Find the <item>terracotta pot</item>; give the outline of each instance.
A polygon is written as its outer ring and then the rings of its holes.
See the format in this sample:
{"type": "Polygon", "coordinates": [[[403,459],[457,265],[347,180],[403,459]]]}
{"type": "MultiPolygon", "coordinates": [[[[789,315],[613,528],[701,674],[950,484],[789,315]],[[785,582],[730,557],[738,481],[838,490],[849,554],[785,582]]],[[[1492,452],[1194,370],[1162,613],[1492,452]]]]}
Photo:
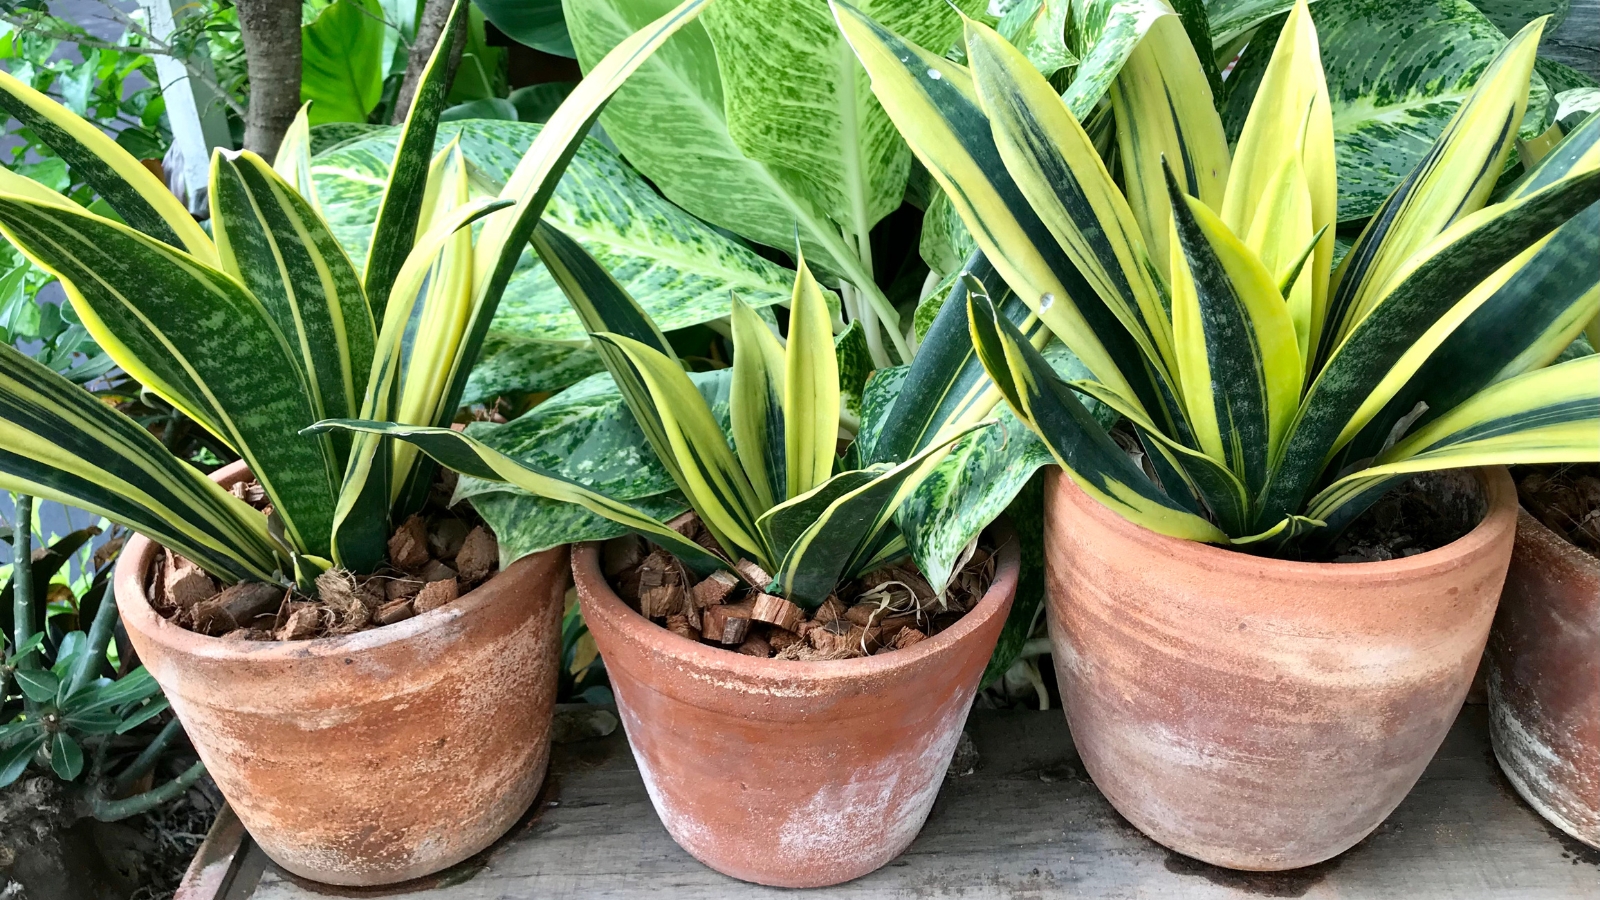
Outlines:
{"type": "MultiPolygon", "coordinates": [[[[123,622],[141,661],[159,682],[207,769],[255,841],[284,869],[310,879],[340,885],[383,885],[429,874],[469,857],[502,835],[531,804],[545,772],[560,653],[559,620],[567,580],[565,547],[525,557],[449,605],[395,624],[347,636],[292,642],[223,641],[170,624],[149,606],[144,588],[159,548],[141,536],[126,544],[115,572],[115,593],[123,622]]],[[[229,485],[247,474],[241,464],[217,472],[216,480],[229,485]]]]}
{"type": "Polygon", "coordinates": [[[1583,843],[1600,848],[1600,649],[1600,559],[1583,552],[1523,511],[1519,514],[1516,538],[1506,582],[1489,640],[1488,690],[1492,746],[1501,767],[1522,797],[1547,820],[1583,843]]]}
{"type": "Polygon", "coordinates": [[[1443,548],[1407,558],[1362,564],[1301,563],[1264,558],[1154,534],[1118,516],[1056,473],[1047,485],[1045,511],[1048,617],[1056,668],[1074,741],[1094,782],[1121,814],[1153,839],[1188,856],[1229,868],[1271,871],[1310,865],[1337,855],[1368,835],[1403,799],[1434,754],[1459,711],[1482,652],[1510,555],[1517,506],[1514,486],[1504,469],[1456,474],[1459,494],[1484,517],[1470,533],[1443,548]]]}
{"type": "Polygon", "coordinates": [[[597,543],[574,548],[573,567],[584,617],[606,665],[627,736],[654,807],[671,836],[690,854],[717,871],[749,882],[786,887],[817,887],[841,883],[871,872],[898,856],[914,840],[931,808],[962,731],[972,699],[1011,605],[1019,568],[1018,546],[1009,526],[992,530],[1001,547],[996,579],[978,605],[952,627],[907,649],[849,661],[796,661],[755,658],[693,642],[642,618],[615,594],[601,573],[597,543]]]}

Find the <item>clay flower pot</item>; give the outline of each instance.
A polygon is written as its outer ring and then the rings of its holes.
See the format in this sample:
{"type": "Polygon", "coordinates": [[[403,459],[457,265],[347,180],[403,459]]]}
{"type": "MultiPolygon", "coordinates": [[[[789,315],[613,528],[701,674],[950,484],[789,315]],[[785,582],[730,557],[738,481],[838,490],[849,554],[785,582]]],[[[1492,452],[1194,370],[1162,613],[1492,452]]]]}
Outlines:
{"type": "MultiPolygon", "coordinates": [[[[200,757],[252,837],[275,862],[296,875],[341,886],[386,884],[423,876],[459,862],[489,845],[521,817],[539,790],[547,763],[560,648],[558,623],[567,580],[565,547],[525,557],[449,605],[392,625],[347,636],[291,642],[224,641],[171,625],[149,606],[144,587],[159,548],[144,537],[133,537],[122,551],[113,582],[120,615],[140,659],[159,682],[200,757]]],[[[216,481],[229,485],[247,474],[241,463],[217,472],[216,481]]]]}
{"type": "Polygon", "coordinates": [[[1501,767],[1520,795],[1543,817],[1581,842],[1600,848],[1600,651],[1600,560],[1581,551],[1524,511],[1520,513],[1510,566],[1489,641],[1488,691],[1492,747],[1501,767]]]}
{"type": "Polygon", "coordinates": [[[1056,473],[1046,487],[1045,530],[1049,624],[1056,668],[1074,741],[1095,784],[1123,816],[1151,838],[1183,854],[1217,865],[1246,870],[1283,870],[1327,860],[1361,841],[1398,805],[1423,771],[1458,713],[1483,650],[1510,555],[1517,511],[1515,487],[1503,468],[1456,474],[1461,496],[1480,502],[1484,518],[1468,534],[1445,547],[1403,559],[1359,564],[1300,563],[1260,557],[1156,534],[1124,520],[1056,473]]]}
{"type": "Polygon", "coordinates": [[[1011,605],[1019,570],[1019,550],[1009,526],[992,530],[999,546],[997,577],[980,603],[953,626],[907,649],[857,659],[826,661],[759,659],[700,644],[652,623],[624,604],[602,576],[598,543],[575,547],[572,564],[585,619],[606,665],[628,739],[654,807],[674,841],[706,865],[735,878],[773,886],[819,887],[851,880],[879,868],[901,853],[916,837],[932,806],[964,726],[971,701],[1011,605]]]}

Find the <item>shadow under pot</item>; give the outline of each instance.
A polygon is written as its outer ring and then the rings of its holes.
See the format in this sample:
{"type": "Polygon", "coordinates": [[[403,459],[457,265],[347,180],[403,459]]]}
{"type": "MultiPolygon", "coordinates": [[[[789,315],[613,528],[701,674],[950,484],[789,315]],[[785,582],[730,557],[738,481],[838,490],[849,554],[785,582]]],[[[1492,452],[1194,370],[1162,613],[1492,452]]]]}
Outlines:
{"type": "Polygon", "coordinates": [[[1488,692],[1491,743],[1500,766],[1520,795],[1544,818],[1578,840],[1600,849],[1600,560],[1582,551],[1524,511],[1519,516],[1515,546],[1489,643],[1488,692]]]}
{"type": "MultiPolygon", "coordinates": [[[[383,885],[420,877],[454,865],[488,846],[516,822],[534,800],[547,766],[560,651],[559,622],[567,580],[566,547],[524,557],[456,601],[396,624],[346,636],[287,642],[221,640],[171,624],[151,607],[145,591],[160,548],[138,535],[123,550],[115,572],[115,596],[124,625],[141,661],[160,684],[202,761],[246,829],[272,860],[296,876],[337,885],[383,885]]],[[[226,487],[245,479],[248,473],[241,462],[212,476],[226,487]]]]}
{"type": "Polygon", "coordinates": [[[1019,570],[1019,550],[1013,531],[1002,521],[988,531],[999,558],[994,578],[980,602],[949,628],[906,648],[856,659],[811,661],[757,658],[694,642],[653,623],[625,604],[603,577],[599,543],[574,547],[573,569],[585,621],[603,657],[633,754],[655,809],[672,838],[694,857],[719,872],[750,882],[783,887],[818,887],[842,883],[874,871],[899,855],[914,840],[931,809],[962,732],[972,700],[1012,602],[1019,570]]]}
{"type": "Polygon", "coordinates": [[[1155,841],[1192,858],[1238,870],[1275,871],[1311,865],[1346,851],[1377,827],[1413,787],[1459,712],[1483,650],[1511,551],[1517,511],[1515,488],[1503,467],[1428,475],[1422,490],[1462,516],[1465,535],[1438,549],[1388,561],[1335,564],[1277,560],[1159,535],[1122,519],[1055,472],[1046,486],[1045,517],[1048,621],[1056,668],[1073,740],[1094,783],[1122,815],[1155,841]]]}

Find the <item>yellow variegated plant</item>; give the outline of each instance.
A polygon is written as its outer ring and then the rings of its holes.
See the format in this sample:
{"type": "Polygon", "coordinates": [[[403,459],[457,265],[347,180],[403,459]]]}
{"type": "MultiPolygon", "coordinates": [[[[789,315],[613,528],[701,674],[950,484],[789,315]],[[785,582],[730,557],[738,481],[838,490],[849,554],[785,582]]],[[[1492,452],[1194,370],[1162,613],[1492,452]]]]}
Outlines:
{"type": "Polygon", "coordinates": [[[448,89],[444,56],[468,18],[465,0],[457,4],[403,127],[363,271],[357,271],[320,215],[310,176],[306,117],[302,113],[271,166],[253,153],[217,153],[210,181],[211,234],[207,234],[152,174],[100,130],[15,79],[0,72],[0,106],[50,145],[116,212],[121,221],[99,216],[46,188],[0,168],[0,232],[33,261],[59,278],[85,326],[117,364],[243,457],[267,494],[273,515],[264,517],[172,455],[139,425],[8,346],[0,347],[0,487],[83,507],[152,537],[223,579],[308,583],[332,564],[365,573],[381,563],[391,523],[419,506],[433,474],[408,446],[392,448],[373,435],[301,433],[324,418],[392,418],[423,425],[449,425],[506,283],[564,168],[608,97],[667,38],[697,14],[708,0],[689,0],[618,45],[553,114],[496,199],[468,201],[466,165],[454,144],[433,155],[437,123],[448,89]],[[477,238],[467,226],[484,218],[477,238]]]}
{"type": "Polygon", "coordinates": [[[747,557],[774,576],[768,588],[807,608],[821,604],[841,580],[869,571],[906,552],[905,541],[892,526],[892,515],[955,441],[988,421],[943,423],[901,461],[871,461],[837,455],[841,397],[830,315],[824,294],[802,258],[792,293],[786,344],[751,307],[733,297],[730,319],[734,349],[730,394],[731,442],[660,329],[580,245],[543,222],[534,230],[533,245],[578,312],[648,442],[715,541],[716,548],[704,547],[629,504],[516,461],[466,435],[449,429],[355,421],[327,421],[318,428],[400,438],[463,474],[511,484],[533,494],[580,505],[652,539],[702,576],[747,557]]]}
{"type": "Polygon", "coordinates": [[[1178,30],[1132,55],[1111,89],[1122,182],[1120,188],[1075,116],[1021,53],[980,22],[966,22],[967,68],[915,46],[836,0],[836,20],[872,78],[873,89],[901,133],[951,199],[990,265],[1089,369],[1094,378],[1067,385],[972,278],[967,297],[972,338],[985,367],[1018,415],[1039,433],[1078,486],[1131,520],[1164,534],[1219,543],[1282,545],[1305,535],[1327,540],[1402,478],[1422,470],[1493,464],[1600,460],[1600,356],[1550,365],[1600,308],[1600,117],[1591,117],[1495,203],[1490,202],[1523,117],[1542,19],[1527,26],[1494,59],[1426,157],[1394,190],[1335,269],[1336,198],[1332,121],[1315,30],[1304,0],[1289,14],[1237,145],[1230,154],[1199,61],[1178,30]],[[1084,412],[1079,392],[1121,412],[1144,442],[1149,476],[1084,412]]]}

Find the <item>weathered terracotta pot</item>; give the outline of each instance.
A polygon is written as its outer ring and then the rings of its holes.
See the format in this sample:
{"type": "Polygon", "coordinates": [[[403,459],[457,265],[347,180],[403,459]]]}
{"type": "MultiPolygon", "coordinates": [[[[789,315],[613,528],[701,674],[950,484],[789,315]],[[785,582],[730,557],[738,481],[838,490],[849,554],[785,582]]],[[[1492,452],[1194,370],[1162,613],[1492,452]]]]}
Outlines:
{"type": "Polygon", "coordinates": [[[969,707],[1011,605],[1019,569],[1018,545],[1008,526],[992,531],[1000,545],[998,574],[982,601],[954,626],[905,650],[857,659],[824,662],[759,659],[699,644],[652,623],[625,605],[602,577],[598,544],[576,546],[572,562],[584,617],[606,664],[622,721],[654,807],[674,841],[707,866],[742,880],[783,887],[819,887],[851,880],[879,868],[901,853],[916,837],[932,806],[964,726],[969,707]]]}
{"type": "Polygon", "coordinates": [[[1094,782],[1120,813],[1151,838],[1185,855],[1233,869],[1280,870],[1314,864],[1347,850],[1378,826],[1410,790],[1444,738],[1467,692],[1484,646],[1510,555],[1517,508],[1514,486],[1503,468],[1456,475],[1461,496],[1487,513],[1470,533],[1443,548],[1403,559],[1361,564],[1317,564],[1276,560],[1161,536],[1128,522],[1055,473],[1046,487],[1045,528],[1049,624],[1056,668],[1074,741],[1094,782]]]}
{"type": "Polygon", "coordinates": [[[1584,843],[1600,848],[1600,560],[1583,552],[1523,511],[1519,515],[1515,546],[1489,641],[1488,690],[1492,746],[1501,767],[1522,797],[1547,820],[1584,843]]]}
{"type": "MultiPolygon", "coordinates": [[[[141,661],[159,682],[207,769],[256,842],[278,864],[296,875],[341,886],[387,884],[426,875],[470,857],[504,833],[531,804],[545,775],[560,652],[559,620],[567,579],[565,547],[525,557],[446,607],[388,626],[348,636],[292,642],[223,641],[172,625],[151,609],[144,589],[159,548],[137,536],[123,550],[115,576],[115,593],[123,622],[141,661]]],[[[217,472],[216,480],[229,485],[247,474],[241,464],[217,472]]]]}

